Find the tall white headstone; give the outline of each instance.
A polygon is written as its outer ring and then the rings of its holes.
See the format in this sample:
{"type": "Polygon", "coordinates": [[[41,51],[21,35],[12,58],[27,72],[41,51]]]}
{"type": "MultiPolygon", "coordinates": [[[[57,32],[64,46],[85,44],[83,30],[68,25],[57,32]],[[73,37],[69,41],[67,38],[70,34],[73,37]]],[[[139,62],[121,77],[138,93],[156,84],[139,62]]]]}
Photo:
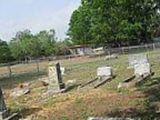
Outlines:
{"type": "Polygon", "coordinates": [[[60,68],[60,64],[58,63],[54,64],[50,64],[49,67],[49,71],[48,75],[49,79],[49,89],[54,92],[59,92],[64,89],[65,89],[65,85],[62,80],[62,77],[60,68]]]}

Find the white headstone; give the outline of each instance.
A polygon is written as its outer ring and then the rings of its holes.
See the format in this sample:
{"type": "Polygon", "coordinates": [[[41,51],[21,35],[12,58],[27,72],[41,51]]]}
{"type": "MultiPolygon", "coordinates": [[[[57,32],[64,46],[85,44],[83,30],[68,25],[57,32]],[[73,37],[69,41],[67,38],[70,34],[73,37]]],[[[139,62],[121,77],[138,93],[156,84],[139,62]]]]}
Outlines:
{"type": "Polygon", "coordinates": [[[101,77],[105,76],[109,77],[112,76],[112,68],[110,67],[99,67],[97,70],[97,76],[101,77]]]}
{"type": "Polygon", "coordinates": [[[151,72],[150,64],[148,63],[145,63],[141,64],[136,64],[134,67],[134,71],[135,73],[133,74],[138,75],[150,74],[151,72]]]}
{"type": "Polygon", "coordinates": [[[49,68],[49,75],[48,73],[49,81],[49,85],[50,89],[53,89],[55,91],[59,91],[58,79],[57,74],[56,67],[54,65],[50,65],[49,68]]]}
{"type": "Polygon", "coordinates": [[[130,68],[134,68],[134,66],[138,64],[142,64],[149,63],[148,58],[146,54],[133,54],[129,56],[129,66],[130,68]]]}

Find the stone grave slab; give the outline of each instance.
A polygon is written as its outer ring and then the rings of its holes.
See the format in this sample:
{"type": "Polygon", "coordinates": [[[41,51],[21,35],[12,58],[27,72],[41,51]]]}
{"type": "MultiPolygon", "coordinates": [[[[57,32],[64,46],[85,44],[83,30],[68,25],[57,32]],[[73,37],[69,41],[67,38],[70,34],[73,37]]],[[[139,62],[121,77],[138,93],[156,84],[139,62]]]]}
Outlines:
{"type": "Polygon", "coordinates": [[[49,83],[49,90],[51,90],[53,92],[60,92],[64,90],[65,89],[65,85],[62,80],[62,76],[61,72],[60,65],[59,63],[53,64],[55,63],[51,63],[49,66],[49,71],[48,75],[49,83]]]}
{"type": "Polygon", "coordinates": [[[112,75],[112,68],[110,67],[99,67],[97,70],[97,76],[100,77],[111,77],[112,75]]]}
{"type": "Polygon", "coordinates": [[[149,63],[148,57],[147,54],[141,54],[143,53],[139,54],[133,54],[129,55],[129,68],[135,68],[133,67],[137,64],[142,64],[149,63]]]}
{"type": "Polygon", "coordinates": [[[141,64],[136,64],[134,67],[134,74],[138,76],[140,76],[146,74],[151,74],[151,68],[149,63],[145,63],[141,64]]]}

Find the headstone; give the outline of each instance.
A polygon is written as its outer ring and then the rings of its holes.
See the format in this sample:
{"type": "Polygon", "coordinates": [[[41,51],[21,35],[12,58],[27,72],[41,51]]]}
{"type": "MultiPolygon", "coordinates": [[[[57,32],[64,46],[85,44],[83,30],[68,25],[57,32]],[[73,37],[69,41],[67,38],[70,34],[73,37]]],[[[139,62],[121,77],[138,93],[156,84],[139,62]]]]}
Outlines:
{"type": "Polygon", "coordinates": [[[134,68],[134,73],[136,76],[140,76],[146,74],[150,74],[151,72],[151,70],[148,58],[146,54],[136,54],[129,56],[129,66],[132,68],[134,68]]]}
{"type": "Polygon", "coordinates": [[[9,120],[13,119],[18,120],[17,115],[18,114],[14,114],[10,115],[6,106],[3,95],[2,89],[0,87],[0,120],[9,120]]]}
{"type": "Polygon", "coordinates": [[[149,57],[145,54],[141,54],[143,53],[139,54],[133,54],[129,56],[129,66],[130,68],[134,68],[134,66],[138,64],[142,64],[149,63],[148,58],[149,57]]]}
{"type": "Polygon", "coordinates": [[[112,75],[112,68],[110,67],[99,67],[97,70],[97,76],[100,77],[111,77],[112,75]]]}
{"type": "Polygon", "coordinates": [[[6,110],[7,110],[6,105],[4,101],[3,94],[1,88],[0,89],[0,112],[2,112],[6,110]]]}
{"type": "Polygon", "coordinates": [[[138,76],[140,76],[146,74],[150,74],[151,72],[150,64],[148,63],[144,63],[142,64],[136,64],[134,67],[134,74],[138,76]]]}
{"type": "Polygon", "coordinates": [[[58,63],[54,64],[50,64],[49,69],[49,75],[48,73],[49,81],[49,90],[51,90],[53,92],[60,92],[64,90],[65,89],[65,85],[62,80],[61,69],[60,68],[60,64],[58,63]]]}

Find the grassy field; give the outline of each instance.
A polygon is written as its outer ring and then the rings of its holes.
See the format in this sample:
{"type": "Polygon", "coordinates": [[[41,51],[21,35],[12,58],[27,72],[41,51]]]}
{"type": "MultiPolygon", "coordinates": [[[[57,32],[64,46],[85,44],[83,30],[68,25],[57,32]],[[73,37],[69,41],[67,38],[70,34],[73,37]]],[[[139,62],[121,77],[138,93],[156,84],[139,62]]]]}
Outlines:
{"type": "MultiPolygon", "coordinates": [[[[143,120],[151,120],[156,117],[159,118],[160,104],[160,59],[159,55],[160,51],[156,51],[152,52],[146,52],[149,56],[150,63],[152,64],[152,69],[156,74],[140,86],[137,86],[130,89],[124,89],[120,91],[117,89],[117,85],[126,78],[133,74],[132,70],[127,69],[128,65],[128,55],[121,55],[118,59],[110,60],[105,60],[104,57],[92,58],[80,58],[68,60],[64,60],[58,61],[66,68],[66,72],[64,76],[64,81],[66,82],[69,80],[76,80],[78,84],[82,84],[96,77],[96,69],[101,66],[109,66],[113,67],[114,73],[116,76],[112,81],[102,86],[97,89],[92,89],[80,91],[73,89],[65,93],[49,96],[46,94],[47,88],[42,85],[39,79],[43,77],[47,77],[47,70],[48,62],[43,62],[39,65],[44,68],[45,71],[41,73],[36,73],[36,74],[28,72],[27,74],[23,74],[19,76],[15,76],[13,80],[5,78],[1,78],[0,82],[5,92],[6,103],[13,112],[17,111],[24,118],[29,118],[35,120],[86,120],[89,116],[118,117],[139,117],[143,120]],[[30,94],[16,98],[9,97],[9,93],[16,87],[21,83],[25,82],[31,82],[30,88],[31,90],[30,94]]],[[[18,72],[24,69],[27,71],[32,71],[35,66],[31,65],[32,67],[20,65],[16,66],[13,66],[14,71],[18,72]]],[[[0,68],[1,73],[4,68],[0,68]]]]}

